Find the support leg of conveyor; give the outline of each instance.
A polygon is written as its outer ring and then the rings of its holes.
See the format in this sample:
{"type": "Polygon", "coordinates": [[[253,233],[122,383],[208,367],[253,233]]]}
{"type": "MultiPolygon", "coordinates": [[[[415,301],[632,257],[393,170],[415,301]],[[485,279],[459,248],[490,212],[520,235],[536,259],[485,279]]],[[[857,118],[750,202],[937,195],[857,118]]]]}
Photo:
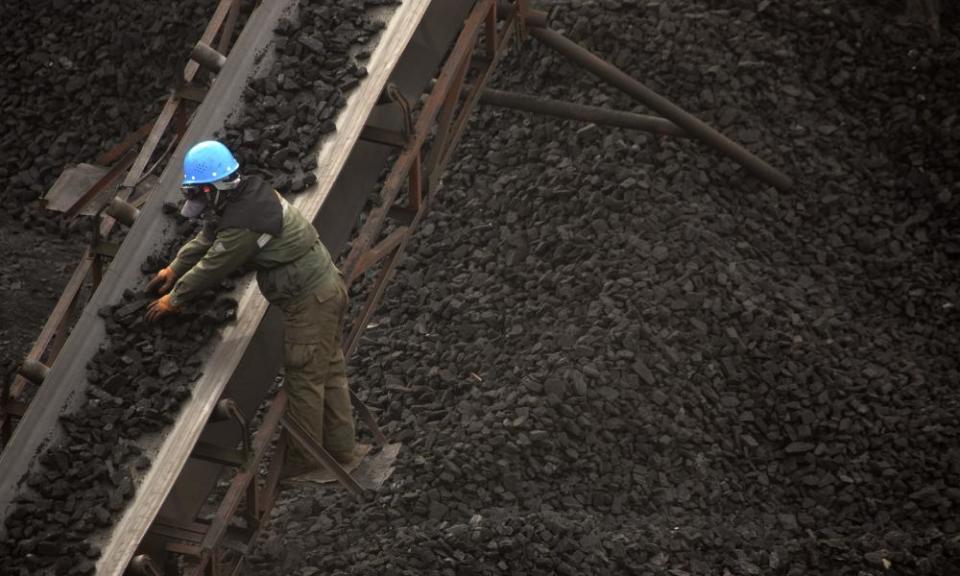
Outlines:
{"type": "Polygon", "coordinates": [[[781,190],[789,190],[793,185],[793,180],[721,133],[617,68],[561,34],[548,28],[535,28],[530,30],[530,34],[544,44],[596,76],[628,94],[682,128],[687,132],[733,160],[757,177],[767,183],[781,190]]]}

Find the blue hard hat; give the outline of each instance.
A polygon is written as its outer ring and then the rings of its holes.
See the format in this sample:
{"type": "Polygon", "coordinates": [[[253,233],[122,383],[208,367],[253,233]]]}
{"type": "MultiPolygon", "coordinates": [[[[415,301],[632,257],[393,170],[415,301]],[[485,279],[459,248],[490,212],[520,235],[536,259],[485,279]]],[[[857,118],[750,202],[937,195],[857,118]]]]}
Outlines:
{"type": "Polygon", "coordinates": [[[211,140],[198,143],[189,149],[184,158],[184,170],[183,185],[207,184],[222,180],[236,172],[239,168],[239,164],[229,149],[220,142],[211,140]]]}

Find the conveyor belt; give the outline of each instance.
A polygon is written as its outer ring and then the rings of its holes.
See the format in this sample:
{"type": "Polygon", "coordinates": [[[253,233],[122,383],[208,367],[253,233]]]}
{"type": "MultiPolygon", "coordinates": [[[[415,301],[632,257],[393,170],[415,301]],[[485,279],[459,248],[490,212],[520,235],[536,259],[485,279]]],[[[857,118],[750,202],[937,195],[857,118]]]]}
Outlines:
{"type": "MultiPolygon", "coordinates": [[[[294,2],[290,0],[265,1],[252,16],[185,137],[159,181],[156,190],[133,227],[103,281],[86,308],[0,460],[0,519],[4,518],[38,452],[57,441],[61,432],[56,423],[59,415],[76,407],[82,399],[86,383],[80,376],[106,333],[96,310],[121,298],[123,290],[141,281],[140,264],[169,233],[161,214],[162,202],[177,199],[182,158],[189,144],[213,136],[237,105],[247,80],[270,58],[260,59],[271,39],[276,22],[294,2]]],[[[253,282],[247,280],[236,289],[239,306],[238,322],[228,326],[210,350],[202,375],[174,425],[144,447],[154,463],[139,483],[135,497],[122,517],[102,539],[103,554],[98,563],[98,574],[121,574],[174,485],[219,398],[257,334],[257,354],[247,356],[243,370],[246,379],[255,379],[263,385],[269,382],[279,357],[276,337],[272,351],[267,345],[272,328],[258,330],[268,307],[253,282]]],[[[312,219],[320,214],[358,139],[390,75],[430,5],[430,0],[404,0],[403,4],[383,9],[387,23],[367,65],[369,76],[353,91],[337,120],[338,129],[318,148],[317,186],[294,199],[297,207],[312,219]]]]}
{"type": "MultiPolygon", "coordinates": [[[[377,184],[379,168],[385,165],[395,148],[362,140],[355,143],[347,161],[314,221],[322,241],[335,257],[344,247],[367,198],[367,193],[377,184]]],[[[388,80],[410,101],[415,101],[429,85],[449,48],[459,32],[459,25],[473,4],[473,0],[450,0],[431,3],[419,26],[388,80]]],[[[282,320],[278,310],[270,308],[266,314],[223,395],[236,401],[247,414],[253,414],[283,360],[279,336],[282,320]]],[[[221,466],[192,458],[186,465],[158,516],[166,521],[184,523],[194,519],[220,475],[221,466]]],[[[395,104],[382,104],[374,108],[366,125],[398,132],[402,130],[403,122],[395,104]]],[[[237,442],[237,428],[232,422],[210,423],[200,439],[217,445],[232,446],[237,442]]],[[[365,385],[359,381],[354,387],[365,385]]]]}

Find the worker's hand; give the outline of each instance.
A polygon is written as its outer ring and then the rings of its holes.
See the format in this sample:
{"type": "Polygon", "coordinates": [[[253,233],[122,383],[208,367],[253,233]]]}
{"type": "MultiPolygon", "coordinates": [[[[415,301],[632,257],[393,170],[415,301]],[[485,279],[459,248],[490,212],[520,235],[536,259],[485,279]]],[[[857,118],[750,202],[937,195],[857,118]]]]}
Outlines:
{"type": "Polygon", "coordinates": [[[152,302],[148,307],[146,318],[149,322],[154,322],[167,315],[173,314],[178,312],[178,308],[173,305],[170,301],[170,295],[168,294],[152,302]]]}
{"type": "Polygon", "coordinates": [[[152,280],[148,284],[145,289],[145,293],[156,293],[162,295],[166,294],[172,289],[175,284],[178,276],[172,268],[166,267],[158,272],[152,280]]]}

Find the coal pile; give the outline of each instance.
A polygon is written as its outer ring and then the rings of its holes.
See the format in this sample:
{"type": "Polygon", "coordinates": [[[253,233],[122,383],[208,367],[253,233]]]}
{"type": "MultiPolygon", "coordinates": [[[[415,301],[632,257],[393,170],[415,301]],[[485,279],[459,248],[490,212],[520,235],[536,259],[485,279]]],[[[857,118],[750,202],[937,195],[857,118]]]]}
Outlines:
{"type": "MultiPolygon", "coordinates": [[[[235,317],[236,302],[209,292],[173,321],[150,324],[143,317],[151,298],[134,289],[125,291],[122,302],[100,309],[108,337],[87,366],[85,400],[76,411],[60,418],[65,440],[41,454],[39,465],[24,481],[29,490],[16,500],[14,508],[5,521],[6,536],[0,542],[0,568],[4,574],[92,574],[99,550],[85,540],[87,536],[113,523],[134,493],[134,474],[149,467],[150,461],[135,443],[141,436],[167,428],[175,416],[202,367],[202,350],[221,325],[235,317]]],[[[196,224],[180,222],[177,238],[144,263],[144,271],[155,272],[158,264],[174,256],[179,242],[196,232],[196,224]]]]}
{"type": "Polygon", "coordinates": [[[192,47],[199,38],[217,2],[210,0],[177,0],[162,4],[138,2],[134,0],[81,2],[42,0],[38,2],[4,2],[0,8],[2,27],[2,78],[0,82],[0,108],[4,113],[4,129],[0,141],[0,206],[26,226],[58,230],[59,222],[37,208],[36,200],[48,190],[67,163],[88,162],[157,115],[176,75],[181,72],[192,47]]]}
{"type": "Polygon", "coordinates": [[[0,112],[0,247],[0,299],[16,304],[0,309],[0,365],[19,363],[55,303],[83,247],[90,225],[83,216],[68,224],[57,215],[40,208],[37,198],[51,186],[67,163],[90,162],[129,133],[155,117],[217,3],[212,0],[178,0],[165,4],[135,2],[131,0],[70,2],[58,0],[40,0],[36,2],[0,2],[0,112]]]}
{"type": "Polygon", "coordinates": [[[227,125],[224,141],[236,154],[245,174],[260,174],[272,182],[281,193],[300,192],[316,183],[316,146],[324,136],[336,130],[335,118],[346,102],[346,97],[368,73],[363,64],[369,57],[372,47],[370,43],[384,26],[383,21],[373,17],[372,9],[400,3],[396,0],[356,0],[351,2],[303,3],[299,8],[297,21],[283,20],[276,31],[275,48],[277,59],[274,72],[253,80],[244,93],[245,109],[241,116],[227,125]]]}
{"type": "MultiPolygon", "coordinates": [[[[170,425],[202,370],[205,348],[222,324],[235,318],[236,304],[228,295],[233,281],[227,281],[216,291],[210,292],[173,317],[151,325],[143,317],[150,300],[138,286],[125,291],[122,301],[101,310],[108,337],[87,367],[86,399],[77,411],[61,418],[64,440],[44,452],[5,522],[5,536],[0,542],[0,573],[7,575],[61,574],[92,575],[99,550],[88,539],[113,524],[135,493],[135,480],[151,463],[137,441],[170,425]]],[[[244,174],[261,173],[285,180],[287,190],[301,190],[311,181],[304,174],[311,169],[307,157],[323,135],[336,129],[332,120],[345,103],[345,97],[365,74],[353,55],[369,49],[381,25],[367,11],[389,2],[358,2],[303,5],[297,22],[284,21],[277,31],[278,58],[265,77],[252,83],[242,110],[226,130],[227,142],[238,148],[244,174]],[[305,53],[313,37],[324,40],[305,53]],[[254,140],[244,139],[251,131],[257,135],[254,140]]],[[[171,261],[180,245],[198,231],[200,224],[182,219],[173,203],[166,206],[174,234],[141,267],[147,278],[171,261]]]]}
{"type": "MultiPolygon", "coordinates": [[[[351,380],[394,438],[406,442],[395,475],[373,501],[357,503],[343,494],[303,489],[287,491],[246,572],[251,575],[378,574],[616,574],[647,575],[958,574],[960,565],[959,323],[957,127],[960,45],[953,13],[944,13],[944,43],[935,48],[891,18],[892,3],[714,1],[643,2],[554,2],[553,25],[721,129],[797,179],[795,191],[778,193],[696,143],[485,108],[478,113],[445,177],[442,197],[421,227],[352,365],[351,380]]],[[[531,45],[506,60],[493,86],[623,109],[641,109],[544,48],[531,45]]]]}

